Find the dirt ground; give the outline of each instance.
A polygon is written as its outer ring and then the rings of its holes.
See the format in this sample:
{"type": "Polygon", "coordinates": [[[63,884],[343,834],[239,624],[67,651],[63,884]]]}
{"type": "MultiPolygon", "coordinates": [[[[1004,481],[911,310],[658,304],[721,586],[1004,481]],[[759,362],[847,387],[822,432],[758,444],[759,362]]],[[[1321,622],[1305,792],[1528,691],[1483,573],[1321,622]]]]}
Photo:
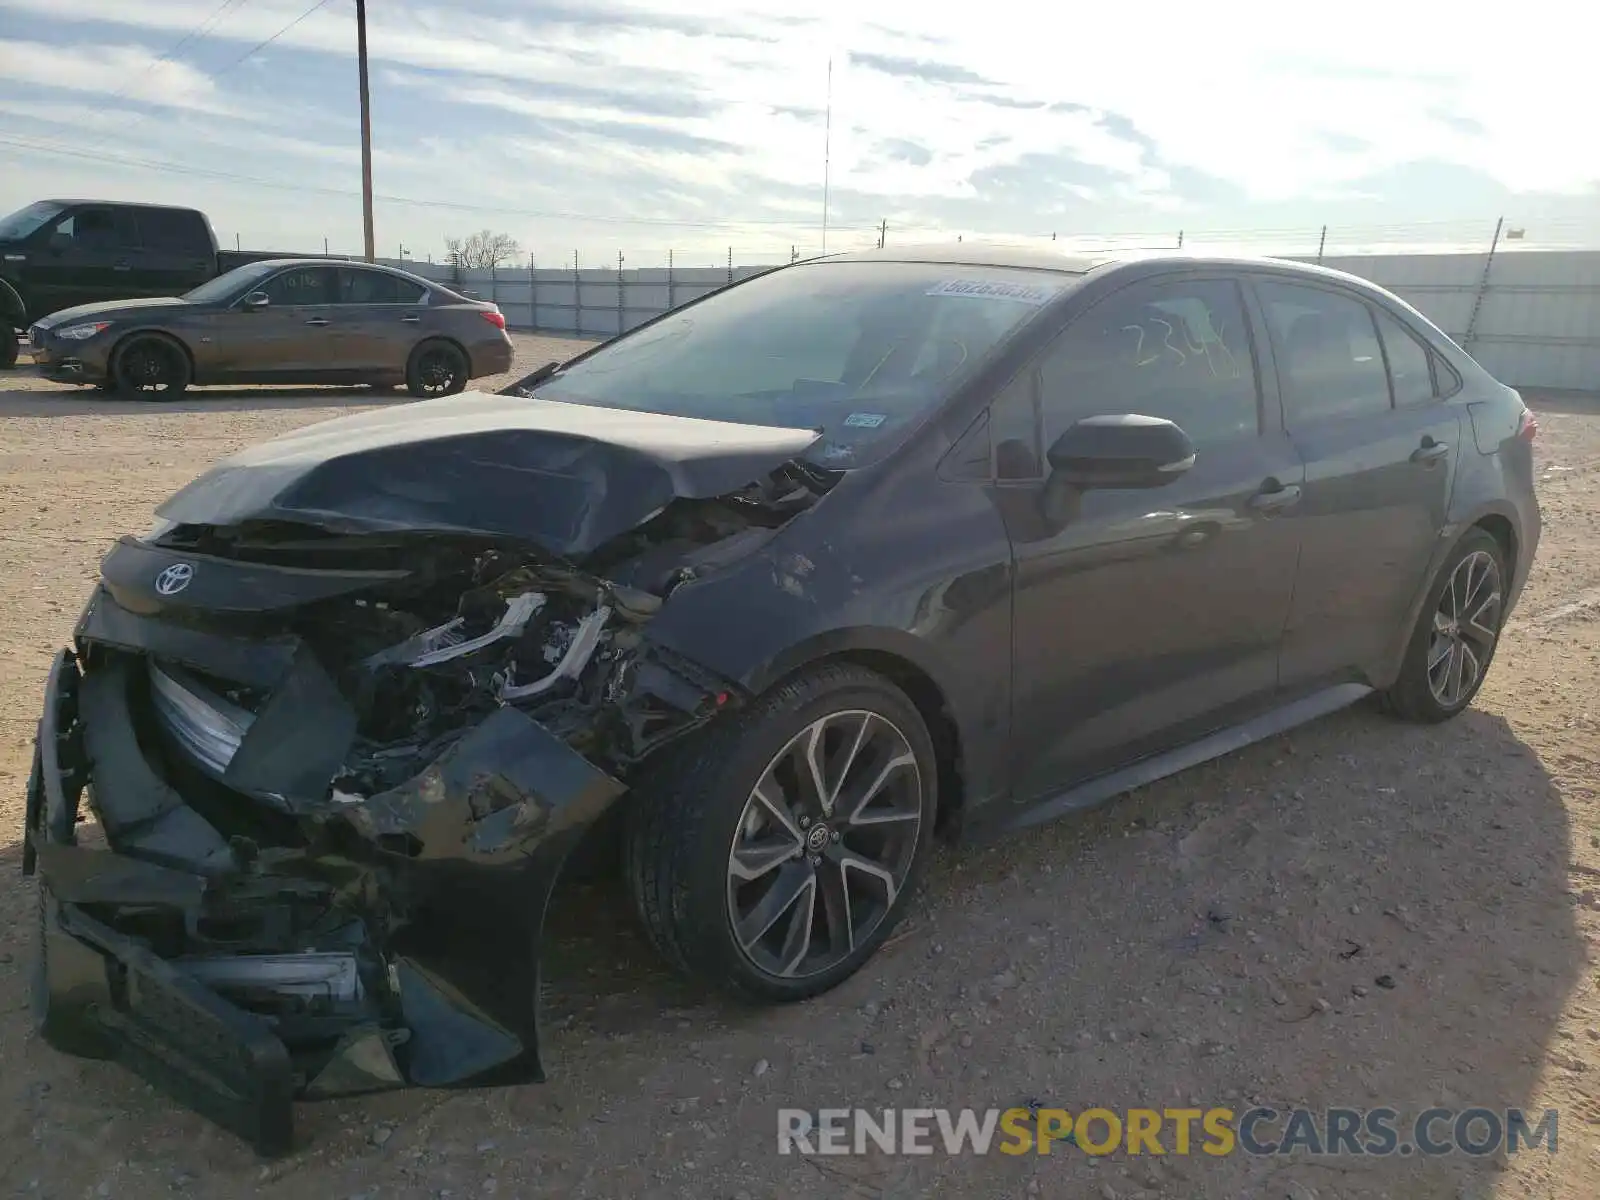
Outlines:
{"type": "MultiPolygon", "coordinates": [[[[19,872],[23,790],[43,680],[115,535],[148,527],[152,506],[219,456],[280,431],[372,403],[360,390],[199,392],[171,407],[101,401],[17,373],[0,380],[0,868],[0,1188],[26,1197],[466,1197],[470,1196],[815,1197],[1415,1198],[1600,1196],[1600,724],[1600,398],[1535,396],[1545,537],[1533,577],[1474,708],[1443,728],[1406,727],[1361,706],[985,852],[942,851],[915,916],[878,959],[830,996],[779,1011],[734,1008],[666,975],[636,932],[620,886],[605,882],[566,889],[554,918],[545,1004],[552,1079],[543,1086],[455,1093],[406,1093],[299,1107],[300,1151],[273,1165],[112,1065],[67,1059],[32,1036],[26,1009],[35,899],[19,872]],[[1431,1106],[1559,1109],[1559,1147],[1506,1158],[1090,1157],[1069,1147],[1050,1156],[802,1158],[776,1154],[777,1108],[1011,1106],[1033,1099],[1065,1107],[1392,1107],[1409,1116],[1431,1106]]],[[[571,352],[572,344],[522,337],[520,370],[571,352]]]]}

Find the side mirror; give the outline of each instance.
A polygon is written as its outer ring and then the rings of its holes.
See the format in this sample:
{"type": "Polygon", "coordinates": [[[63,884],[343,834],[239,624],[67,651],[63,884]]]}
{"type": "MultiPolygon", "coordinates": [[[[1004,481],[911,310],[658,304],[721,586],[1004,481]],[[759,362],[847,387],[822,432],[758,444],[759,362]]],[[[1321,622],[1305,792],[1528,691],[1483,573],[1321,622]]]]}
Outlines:
{"type": "Polygon", "coordinates": [[[263,309],[269,306],[271,300],[265,291],[256,291],[248,294],[243,298],[242,308],[247,311],[253,311],[263,309]]]}
{"type": "Polygon", "coordinates": [[[1195,449],[1187,434],[1170,420],[1136,414],[1092,416],[1079,421],[1067,429],[1047,451],[1051,470],[1051,481],[1082,489],[1128,489],[1161,487],[1186,472],[1195,462],[1195,449]]]}

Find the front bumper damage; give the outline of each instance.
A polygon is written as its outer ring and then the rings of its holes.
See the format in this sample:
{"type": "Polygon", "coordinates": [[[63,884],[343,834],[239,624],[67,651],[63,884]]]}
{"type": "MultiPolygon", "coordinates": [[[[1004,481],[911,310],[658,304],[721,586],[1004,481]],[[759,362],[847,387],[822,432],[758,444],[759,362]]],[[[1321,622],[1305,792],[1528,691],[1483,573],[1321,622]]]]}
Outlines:
{"type": "Polygon", "coordinates": [[[744,700],[739,688],[673,651],[648,626],[678,592],[754,552],[830,487],[832,477],[791,460],[816,434],[494,397],[459,398],[401,421],[381,412],[309,427],[223,462],[164,506],[156,531],[119,540],[101,564],[101,581],[50,674],[27,799],[24,870],[39,877],[40,945],[34,984],[35,1021],[49,1043],[71,1053],[116,1059],[272,1156],[291,1145],[293,1101],[409,1086],[481,1086],[543,1079],[537,1019],[540,935],[552,890],[566,861],[661,750],[744,700]]]}
{"type": "MultiPolygon", "coordinates": [[[[537,1021],[540,933],[553,885],[569,852],[626,789],[516,707],[499,707],[408,781],[357,802],[334,791],[326,806],[277,816],[294,836],[224,836],[187,778],[171,770],[150,737],[148,696],[127,643],[143,640],[178,658],[244,676],[287,647],[231,645],[227,639],[129,614],[101,591],[80,624],[77,652],[62,651],[50,673],[27,797],[24,872],[38,877],[40,939],[33,986],[33,1018],[48,1043],[68,1053],[116,1060],[271,1156],[291,1147],[293,1101],[412,1086],[445,1087],[543,1081],[537,1021]],[[79,844],[86,801],[109,846],[79,844]]],[[[317,702],[291,672],[278,692],[315,718],[317,702]]],[[[232,764],[257,771],[247,740],[232,764]]],[[[315,757],[307,742],[288,751],[315,757]]]]}

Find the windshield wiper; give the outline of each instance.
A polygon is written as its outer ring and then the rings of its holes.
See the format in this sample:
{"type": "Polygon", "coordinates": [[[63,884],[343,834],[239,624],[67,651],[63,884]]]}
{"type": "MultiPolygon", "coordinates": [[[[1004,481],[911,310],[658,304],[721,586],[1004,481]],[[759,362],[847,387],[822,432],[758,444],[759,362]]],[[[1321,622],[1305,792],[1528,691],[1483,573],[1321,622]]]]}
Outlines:
{"type": "Polygon", "coordinates": [[[562,364],[557,361],[551,361],[524,378],[500,390],[498,394],[531,397],[532,390],[547,381],[559,372],[562,364]]]}

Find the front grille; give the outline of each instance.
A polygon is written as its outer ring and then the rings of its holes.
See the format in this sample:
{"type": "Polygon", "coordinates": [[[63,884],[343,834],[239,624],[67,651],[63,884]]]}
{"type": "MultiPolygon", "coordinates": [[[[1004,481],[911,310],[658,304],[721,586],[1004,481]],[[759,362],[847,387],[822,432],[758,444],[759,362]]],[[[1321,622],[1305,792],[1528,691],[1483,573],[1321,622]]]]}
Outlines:
{"type": "Polygon", "coordinates": [[[154,708],[166,731],[187,754],[212,774],[220,777],[227,769],[254,720],[253,714],[216,695],[182,673],[161,667],[151,662],[149,671],[154,708]]]}

